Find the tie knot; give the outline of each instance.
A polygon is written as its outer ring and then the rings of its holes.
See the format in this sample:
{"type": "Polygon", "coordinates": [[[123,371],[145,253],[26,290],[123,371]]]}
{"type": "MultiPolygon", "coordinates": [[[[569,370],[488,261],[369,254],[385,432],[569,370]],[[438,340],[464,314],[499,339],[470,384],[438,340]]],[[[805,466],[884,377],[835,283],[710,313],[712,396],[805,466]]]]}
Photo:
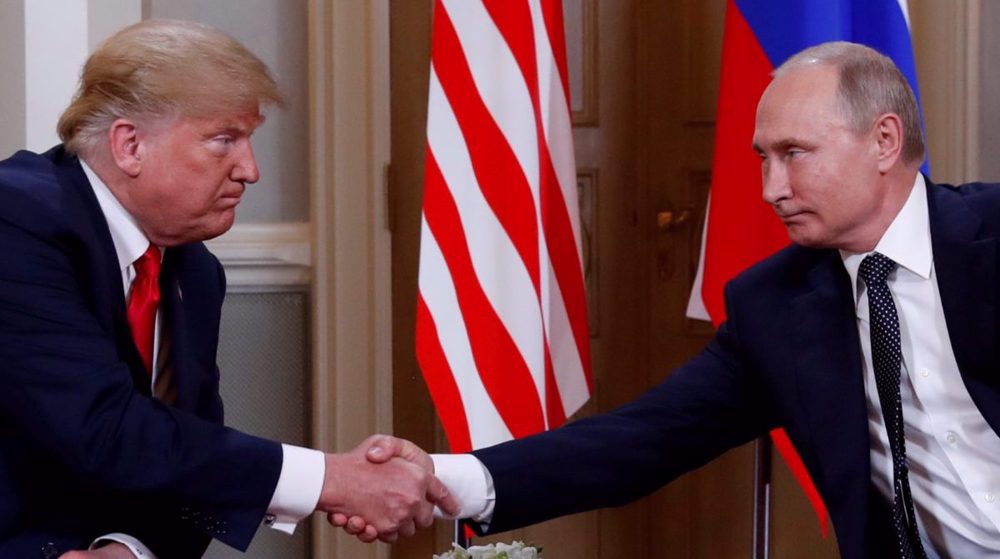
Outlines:
{"type": "Polygon", "coordinates": [[[859,269],[859,275],[870,288],[875,283],[885,283],[888,275],[895,268],[896,264],[893,260],[878,252],[873,252],[864,258],[859,269]]]}
{"type": "Polygon", "coordinates": [[[148,248],[133,264],[135,268],[137,277],[158,277],[161,263],[160,249],[151,243],[148,248]]]}

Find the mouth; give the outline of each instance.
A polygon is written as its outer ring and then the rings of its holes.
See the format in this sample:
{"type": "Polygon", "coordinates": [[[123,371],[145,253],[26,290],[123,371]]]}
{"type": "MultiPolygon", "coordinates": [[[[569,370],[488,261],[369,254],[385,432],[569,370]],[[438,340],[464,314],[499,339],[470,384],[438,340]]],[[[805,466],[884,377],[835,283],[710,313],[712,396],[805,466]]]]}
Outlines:
{"type": "Polygon", "coordinates": [[[798,218],[806,213],[805,211],[785,211],[774,209],[777,216],[783,223],[787,224],[796,221],[798,218]]]}
{"type": "Polygon", "coordinates": [[[234,206],[239,203],[245,190],[245,185],[237,185],[237,186],[221,193],[219,201],[226,205],[230,205],[234,206]]]}

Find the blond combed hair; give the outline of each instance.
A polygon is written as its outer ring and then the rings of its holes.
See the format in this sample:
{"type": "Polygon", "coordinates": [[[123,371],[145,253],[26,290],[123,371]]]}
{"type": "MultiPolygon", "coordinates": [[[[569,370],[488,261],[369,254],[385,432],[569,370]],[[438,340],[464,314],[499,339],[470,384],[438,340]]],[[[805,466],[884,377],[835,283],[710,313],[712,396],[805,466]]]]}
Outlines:
{"type": "Polygon", "coordinates": [[[867,46],[849,42],[835,41],[808,48],[791,57],[774,71],[773,76],[778,77],[794,69],[813,64],[830,65],[839,71],[838,96],[844,113],[852,129],[859,134],[867,132],[879,116],[888,113],[896,114],[902,122],[903,132],[901,156],[906,163],[918,163],[923,161],[925,153],[919,110],[915,96],[906,78],[890,58],[867,46]]]}
{"type": "Polygon", "coordinates": [[[203,117],[215,114],[231,114],[235,111],[256,110],[262,105],[284,103],[278,87],[265,64],[238,41],[217,29],[199,23],[176,20],[146,20],[123,29],[103,42],[88,59],[82,71],[78,89],[71,103],[59,120],[57,132],[69,151],[93,156],[101,149],[103,136],[116,119],[153,120],[181,117],[203,117]]]}

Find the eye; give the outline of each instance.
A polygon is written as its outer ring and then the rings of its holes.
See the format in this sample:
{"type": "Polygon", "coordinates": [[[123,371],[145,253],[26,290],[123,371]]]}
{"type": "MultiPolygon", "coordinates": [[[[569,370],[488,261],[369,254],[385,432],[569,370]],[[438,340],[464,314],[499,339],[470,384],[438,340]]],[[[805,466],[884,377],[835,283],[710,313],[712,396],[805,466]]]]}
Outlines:
{"type": "Polygon", "coordinates": [[[798,148],[788,148],[785,153],[786,158],[793,159],[798,157],[804,154],[805,150],[798,148]]]}

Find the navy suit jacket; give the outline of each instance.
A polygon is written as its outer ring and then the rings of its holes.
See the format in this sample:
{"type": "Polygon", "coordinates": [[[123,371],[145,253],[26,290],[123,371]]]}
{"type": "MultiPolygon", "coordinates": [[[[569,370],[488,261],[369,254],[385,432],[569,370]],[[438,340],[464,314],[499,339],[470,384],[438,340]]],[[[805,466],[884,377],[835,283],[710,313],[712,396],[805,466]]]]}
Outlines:
{"type": "MultiPolygon", "coordinates": [[[[496,501],[490,532],[500,531],[587,509],[620,505],[647,494],[676,477],[776,427],[784,427],[802,457],[831,514],[843,558],[892,557],[893,539],[888,503],[872,488],[869,455],[869,438],[861,350],[849,277],[837,251],[790,246],[732,280],[726,287],[727,320],[704,351],[635,401],[612,412],[575,422],[555,431],[477,451],[495,481],[496,501]]],[[[997,300],[1000,289],[996,274],[1000,228],[1000,186],[972,184],[958,188],[928,184],[929,213],[935,269],[950,338],[962,377],[976,405],[995,432],[1000,432],[1000,374],[997,351],[997,300]]]]}
{"type": "Polygon", "coordinates": [[[57,557],[61,551],[86,547],[95,536],[122,531],[142,539],[161,559],[200,557],[212,537],[243,550],[249,545],[270,501],[282,464],[281,445],[223,427],[216,352],[225,280],[221,264],[199,243],[166,249],[160,279],[162,324],[170,337],[177,395],[175,404],[168,407],[150,397],[149,380],[128,328],[120,268],[106,221],[77,158],[58,147],[41,156],[23,151],[0,163],[0,558],[57,557]]]}

